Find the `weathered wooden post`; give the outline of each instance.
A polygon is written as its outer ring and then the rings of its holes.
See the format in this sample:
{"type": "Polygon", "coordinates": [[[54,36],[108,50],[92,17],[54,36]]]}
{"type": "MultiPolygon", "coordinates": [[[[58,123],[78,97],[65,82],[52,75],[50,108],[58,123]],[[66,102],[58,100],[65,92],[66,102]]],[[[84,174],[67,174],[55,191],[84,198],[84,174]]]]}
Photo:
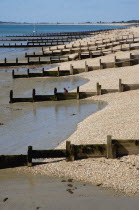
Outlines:
{"type": "Polygon", "coordinates": [[[57,88],[55,86],[54,91],[54,95],[58,94],[57,93],[57,88]]]}
{"type": "Polygon", "coordinates": [[[52,58],[50,56],[50,64],[52,64],[52,58]]]}
{"type": "Polygon", "coordinates": [[[32,146],[28,146],[28,151],[27,156],[28,154],[27,159],[27,165],[28,167],[32,167],[32,146]]]}
{"type": "Polygon", "coordinates": [[[109,134],[107,137],[107,156],[108,160],[109,158],[113,159],[114,158],[113,155],[112,142],[112,138],[109,134]]]}
{"type": "Polygon", "coordinates": [[[36,90],[34,88],[32,91],[32,97],[34,103],[35,101],[36,90]]]}
{"type": "Polygon", "coordinates": [[[79,49],[78,57],[80,61],[81,59],[81,51],[79,49]]]}
{"type": "Polygon", "coordinates": [[[54,90],[54,94],[56,102],[58,100],[57,93],[57,88],[55,86],[54,90]]]}
{"type": "Polygon", "coordinates": [[[29,69],[27,69],[27,75],[29,78],[29,69]]]}
{"type": "Polygon", "coordinates": [[[9,103],[13,103],[13,90],[10,90],[10,99],[9,103]]]}
{"type": "Polygon", "coordinates": [[[93,56],[92,51],[89,51],[89,55],[91,59],[93,56]]]}
{"type": "Polygon", "coordinates": [[[73,65],[71,63],[70,65],[70,75],[73,75],[74,73],[73,65]]]}
{"type": "Polygon", "coordinates": [[[44,76],[44,68],[42,68],[42,76],[44,76]]]}
{"type": "Polygon", "coordinates": [[[75,157],[74,159],[74,151],[70,141],[66,141],[66,161],[74,161],[75,157]]]}
{"type": "Polygon", "coordinates": [[[112,42],[111,49],[112,54],[113,52],[113,44],[112,42]]]}
{"type": "Polygon", "coordinates": [[[131,43],[129,41],[129,50],[131,50],[131,43]]]}
{"type": "Polygon", "coordinates": [[[103,69],[103,65],[101,61],[101,59],[99,59],[100,69],[103,69]]]}
{"type": "Polygon", "coordinates": [[[89,68],[86,61],[85,62],[85,72],[88,72],[89,70],[89,68]]]}
{"type": "Polygon", "coordinates": [[[119,79],[119,92],[124,92],[124,85],[122,83],[122,79],[119,79]]]}
{"type": "Polygon", "coordinates": [[[102,93],[101,88],[101,84],[100,86],[98,82],[96,85],[97,93],[97,95],[101,95],[102,93]]]}
{"type": "Polygon", "coordinates": [[[81,99],[80,98],[79,86],[77,86],[77,100],[81,99]]]}
{"type": "Polygon", "coordinates": [[[42,46],[42,54],[44,54],[44,50],[42,46]]]}
{"type": "Polygon", "coordinates": [[[12,70],[12,78],[14,78],[14,70],[12,70]]]}
{"type": "Polygon", "coordinates": [[[116,67],[116,56],[114,56],[114,67],[116,67]]]}
{"type": "Polygon", "coordinates": [[[16,58],[16,64],[18,64],[18,58],[16,58]]]}
{"type": "Polygon", "coordinates": [[[40,56],[39,58],[39,64],[41,61],[40,56]]]}
{"type": "Polygon", "coordinates": [[[57,75],[59,78],[60,74],[60,67],[58,67],[58,73],[57,75]]]}

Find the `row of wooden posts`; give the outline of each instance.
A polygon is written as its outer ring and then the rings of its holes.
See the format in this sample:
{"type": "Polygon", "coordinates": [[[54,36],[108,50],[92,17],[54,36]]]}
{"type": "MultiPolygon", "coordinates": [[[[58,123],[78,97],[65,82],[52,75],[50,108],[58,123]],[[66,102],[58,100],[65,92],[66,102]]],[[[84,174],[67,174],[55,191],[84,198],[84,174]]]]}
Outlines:
{"type": "Polygon", "coordinates": [[[87,36],[83,37],[85,36],[77,36],[75,37],[59,37],[61,38],[58,37],[54,38],[56,37],[52,38],[42,38],[44,37],[36,38],[22,38],[16,39],[18,38],[14,39],[16,38],[12,39],[0,39],[0,41],[47,41],[45,42],[50,41],[58,41],[56,40],[61,41],[72,41],[85,38],[87,36]]]}
{"type": "Polygon", "coordinates": [[[80,159],[89,158],[98,158],[103,157],[112,159],[126,155],[135,155],[139,154],[139,140],[122,140],[112,139],[112,136],[108,135],[107,138],[107,144],[100,144],[80,145],[75,145],[70,143],[72,142],[68,141],[66,143],[66,150],[43,150],[41,151],[33,150],[32,146],[29,146],[28,149],[28,162],[27,164],[30,168],[32,165],[32,161],[33,159],[44,158],[62,158],[66,157],[67,162],[68,161],[72,161],[80,159]]]}
{"type": "Polygon", "coordinates": [[[40,57],[51,56],[62,55],[76,53],[86,52],[87,51],[93,54],[93,51],[95,51],[94,53],[99,50],[103,53],[104,48],[105,49],[109,49],[110,48],[112,53],[113,51],[114,53],[113,47],[120,45],[120,49],[121,51],[126,49],[125,46],[123,49],[122,44],[129,44],[129,48],[127,48],[127,50],[133,50],[135,46],[131,47],[131,44],[136,43],[138,43],[139,41],[139,40],[133,41],[134,42],[128,41],[127,40],[122,42],[120,41],[117,43],[113,43],[109,45],[108,41],[107,44],[103,46],[100,46],[97,44],[96,43],[92,44],[81,45],[81,42],[79,46],[74,46],[73,43],[71,47],[67,47],[65,44],[64,47],[62,49],[57,46],[56,49],[51,49],[51,47],[49,47],[49,51],[51,52],[45,52],[43,48],[42,49],[42,53],[36,54],[34,51],[33,54],[29,54],[25,53],[25,57],[40,57]],[[95,49],[90,49],[90,47],[93,47],[94,45],[95,49]],[[59,51],[61,52],[57,52],[57,50],[59,51]],[[84,48],[87,47],[87,49],[84,48]],[[68,50],[70,51],[67,51],[68,50]]]}
{"type": "MultiPolygon", "coordinates": [[[[132,55],[132,53],[130,53],[129,59],[117,59],[115,55],[114,58],[114,62],[104,63],[100,58],[99,61],[99,66],[89,66],[86,61],[85,63],[85,67],[83,68],[75,68],[71,63],[70,65],[70,69],[68,70],[60,70],[60,67],[57,68],[57,70],[53,71],[44,70],[44,68],[42,68],[42,72],[36,72],[38,73],[32,72],[31,73],[29,69],[27,70],[27,74],[15,74],[15,73],[14,69],[12,72],[12,76],[14,79],[17,78],[23,78],[40,77],[56,77],[72,75],[95,70],[110,68],[122,67],[127,66],[131,66],[139,64],[139,55],[132,55]]],[[[87,56],[86,54],[85,56],[87,56]]]]}
{"type": "Polygon", "coordinates": [[[106,89],[102,88],[102,87],[98,82],[96,85],[96,92],[80,92],[79,89],[79,85],[77,88],[77,92],[69,92],[65,93],[57,92],[57,88],[54,88],[54,94],[52,95],[37,95],[35,89],[33,89],[32,93],[32,97],[24,98],[14,98],[13,95],[13,90],[10,91],[10,99],[9,103],[27,102],[31,102],[46,101],[53,101],[66,100],[77,99],[77,100],[92,96],[105,94],[109,93],[122,92],[131,90],[135,90],[139,89],[139,84],[123,84],[121,79],[119,79],[119,89],[106,89]]]}
{"type": "MultiPolygon", "coordinates": [[[[32,45],[28,44],[24,45],[26,44],[23,45],[22,43],[19,45],[18,45],[15,43],[14,45],[10,45],[10,42],[9,45],[4,45],[6,44],[0,45],[0,47],[5,47],[3,48],[7,47],[11,47],[9,48],[14,47],[32,47],[36,46],[34,47],[49,46],[53,46],[57,45],[52,43],[48,45],[48,43],[44,42],[46,43],[40,43],[36,45],[33,43],[32,44],[32,45]]],[[[103,32],[101,31],[105,32],[103,31],[107,32],[105,31],[111,31],[109,30],[101,30],[96,32],[87,32],[89,31],[78,33],[79,32],[75,33],[62,33],[65,34],[68,36],[68,34],[71,36],[75,36],[75,34],[78,35],[83,35],[90,36],[95,33],[95,34],[98,33],[103,32]]],[[[59,33],[61,37],[63,35],[59,33]]],[[[32,36],[35,37],[35,35],[32,36]]],[[[38,34],[37,37],[39,36],[38,34]]],[[[17,36],[20,37],[22,36],[17,36]]],[[[8,37],[10,37],[9,35],[8,37]]],[[[57,44],[58,46],[58,43],[57,44]]]]}
{"type": "MultiPolygon", "coordinates": [[[[103,45],[105,44],[107,48],[108,46],[108,44],[112,44],[112,46],[115,46],[123,44],[127,44],[136,43],[135,41],[135,37],[134,36],[131,40],[131,38],[129,39],[125,38],[127,39],[117,39],[113,40],[109,39],[109,41],[107,41],[104,39],[101,40],[101,42],[97,42],[97,39],[93,44],[91,43],[89,45],[88,41],[86,45],[81,45],[81,43],[79,40],[79,46],[77,46],[73,44],[72,45],[71,47],[67,47],[65,44],[63,49],[66,49],[79,48],[85,47],[96,46],[96,50],[98,47],[98,46],[103,45]],[[117,43],[118,41],[118,44],[115,44],[115,42],[117,43]]],[[[40,40],[39,42],[33,42],[36,43],[44,43],[45,41],[44,42],[40,40]]],[[[51,51],[51,47],[49,47],[49,51],[51,51]]],[[[57,50],[59,50],[58,46],[56,49],[57,50]]],[[[60,42],[57,42],[57,46],[58,44],[60,42]]],[[[136,39],[138,38],[137,36],[136,39]]],[[[93,41],[89,41],[91,42],[93,41]]],[[[33,43],[32,41],[31,43],[33,43]]],[[[61,48],[60,49],[61,51],[61,48]]]]}
{"type": "Polygon", "coordinates": [[[37,96],[36,91],[34,88],[32,91],[32,97],[24,98],[16,98],[18,97],[14,98],[13,95],[13,90],[10,90],[10,99],[9,103],[27,102],[31,102],[46,101],[52,101],[67,100],[71,100],[75,99],[79,100],[79,99],[87,97],[93,94],[91,93],[87,93],[89,94],[82,92],[79,91],[79,85],[76,92],[65,92],[67,93],[62,92],[58,92],[56,87],[55,89],[54,87],[54,94],[52,95],[38,95],[37,96]]]}
{"type": "MultiPolygon", "coordinates": [[[[52,50],[52,54],[44,53],[43,48],[42,50],[43,54],[39,54],[37,55],[34,51],[33,55],[27,55],[27,53],[26,52],[25,57],[27,57],[27,62],[19,62],[18,58],[16,58],[16,62],[15,63],[11,62],[9,63],[7,60],[7,58],[4,59],[4,63],[0,63],[0,65],[14,65],[14,64],[18,65],[31,64],[34,62],[39,64],[42,63],[46,63],[50,64],[55,63],[67,61],[69,61],[72,59],[68,56],[64,56],[64,57],[59,56],[55,57],[49,57],[49,61],[42,61],[41,58],[42,57],[53,55],[56,56],[58,54],[63,54],[63,50],[61,48],[60,53],[55,51],[55,54],[52,50]],[[38,61],[31,61],[30,58],[33,57],[38,57],[38,61]]],[[[84,54],[85,53],[81,53],[81,51],[85,51],[87,50],[76,50],[79,52],[77,57],[76,55],[75,58],[83,59],[97,57],[108,53],[108,51],[103,51],[103,48],[105,47],[101,47],[99,52],[97,52],[95,51],[94,53],[88,49],[88,55],[87,52],[84,54]]],[[[121,44],[121,48],[119,50],[123,51],[130,50],[139,49],[139,46],[131,46],[131,43],[129,43],[129,47],[125,47],[123,48],[121,44]]],[[[106,50],[107,49],[110,47],[111,47],[111,49],[109,53],[118,51],[118,49],[114,50],[113,51],[113,46],[107,46],[106,50]]],[[[72,53],[72,50],[70,50],[70,53],[72,53]]]]}
{"type": "MultiPolygon", "coordinates": [[[[53,50],[51,53],[46,53],[45,54],[43,50],[42,52],[44,53],[41,54],[35,54],[35,52],[34,51],[33,55],[29,55],[25,54],[25,57],[27,57],[27,61],[25,61],[19,62],[18,58],[16,58],[16,62],[11,62],[7,61],[7,58],[5,58],[3,64],[1,61],[0,66],[11,66],[22,65],[45,64],[49,64],[56,63],[73,60],[78,59],[83,59],[96,57],[104,55],[110,53],[116,52],[120,50],[122,51],[131,50],[139,49],[139,46],[131,46],[131,43],[129,43],[129,47],[124,47],[123,49],[122,44],[120,49],[113,50],[113,46],[107,46],[106,49],[110,48],[110,50],[108,51],[103,50],[104,47],[98,48],[101,49],[97,52],[93,52],[88,49],[90,51],[83,53],[81,53],[81,51],[87,51],[85,50],[80,50],[82,49],[76,50],[78,53],[79,51],[78,55],[76,55],[72,58],[68,57],[70,56],[66,56],[60,57],[62,56],[53,57],[49,57],[49,60],[42,60],[41,57],[49,56],[51,55],[55,56],[59,54],[64,54],[64,52],[61,48],[60,52],[55,52],[54,54],[53,50]],[[38,57],[38,61],[34,60],[36,61],[31,60],[31,57],[38,57]]],[[[70,48],[70,53],[72,53],[72,51],[70,48]]],[[[139,42],[139,41],[135,41],[138,42],[139,42]]],[[[75,53],[75,49],[74,51],[75,53]]],[[[66,52],[65,53],[66,55],[66,52]]],[[[132,59],[133,61],[133,58],[132,59]]]]}
{"type": "Polygon", "coordinates": [[[127,155],[138,155],[139,153],[139,140],[137,139],[116,139],[111,137],[113,136],[108,135],[107,138],[107,143],[105,144],[87,144],[77,145],[71,144],[70,140],[66,142],[66,149],[56,149],[38,150],[34,150],[32,146],[28,146],[28,150],[26,155],[0,155],[0,168],[4,168],[21,166],[26,165],[29,167],[33,167],[33,159],[38,159],[36,160],[47,158],[63,158],[67,160],[67,161],[71,161],[88,158],[102,158],[102,157],[110,159],[118,158],[127,155]]]}
{"type": "MultiPolygon", "coordinates": [[[[77,36],[75,37],[71,37],[63,38],[65,37],[61,38],[63,37],[57,38],[59,37],[53,38],[42,38],[44,37],[38,38],[26,38],[26,39],[24,38],[20,39],[22,38],[18,39],[1,39],[0,41],[30,41],[34,42],[32,41],[39,42],[45,42],[49,41],[47,42],[51,41],[49,42],[56,41],[63,41],[67,42],[76,40],[81,39],[83,39],[87,37],[85,36],[81,36],[77,37],[77,36]]],[[[129,40],[133,40],[133,42],[135,38],[136,38],[138,37],[134,37],[134,33],[131,39],[130,35],[123,35],[122,34],[121,39],[115,38],[115,40],[114,40],[111,38],[109,38],[109,42],[108,43],[116,42],[118,41],[122,41],[127,39],[129,40]],[[126,37],[126,38],[123,37],[127,36],[126,37]]],[[[104,38],[99,38],[94,41],[96,42],[98,41],[104,44],[105,43],[107,43],[105,40],[104,38]]],[[[91,40],[90,40],[91,42],[93,41],[91,40]]]]}

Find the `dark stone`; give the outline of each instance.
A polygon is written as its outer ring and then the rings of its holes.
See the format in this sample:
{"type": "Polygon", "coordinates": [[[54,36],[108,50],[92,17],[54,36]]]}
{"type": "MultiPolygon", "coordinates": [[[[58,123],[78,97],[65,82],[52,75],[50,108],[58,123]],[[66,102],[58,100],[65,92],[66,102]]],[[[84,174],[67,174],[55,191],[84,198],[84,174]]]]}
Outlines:
{"type": "Polygon", "coordinates": [[[8,199],[8,197],[7,197],[3,199],[3,202],[6,202],[8,199]]]}
{"type": "Polygon", "coordinates": [[[73,182],[73,179],[68,179],[68,182],[73,182]]]}
{"type": "Polygon", "coordinates": [[[67,191],[71,194],[75,193],[70,189],[67,189],[67,191]]]}
{"type": "Polygon", "coordinates": [[[66,180],[62,180],[61,182],[66,182],[66,180]]]}
{"type": "Polygon", "coordinates": [[[73,187],[73,185],[72,184],[68,184],[69,187],[73,187]]]}
{"type": "Polygon", "coordinates": [[[98,183],[100,184],[97,184],[97,186],[102,186],[102,183],[98,183]]]}

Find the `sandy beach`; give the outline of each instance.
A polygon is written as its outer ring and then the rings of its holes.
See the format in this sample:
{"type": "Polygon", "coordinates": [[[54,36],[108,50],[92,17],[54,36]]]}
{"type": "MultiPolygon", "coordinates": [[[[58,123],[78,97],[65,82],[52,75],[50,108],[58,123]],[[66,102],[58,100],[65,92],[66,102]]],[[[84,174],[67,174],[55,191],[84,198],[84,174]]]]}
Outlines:
{"type": "MultiPolygon", "coordinates": [[[[74,180],[86,182],[99,186],[114,189],[114,190],[123,192],[129,195],[139,195],[139,155],[129,155],[131,156],[126,156],[119,159],[107,159],[103,158],[95,159],[91,159],[91,158],[67,163],[65,159],[47,159],[43,161],[47,163],[46,164],[35,166],[31,168],[23,167],[16,169],[21,173],[25,172],[35,174],[40,174],[49,176],[74,178],[74,180]]],[[[124,139],[138,139],[139,135],[138,123],[139,121],[139,90],[130,91],[121,93],[120,92],[87,98],[83,100],[92,100],[90,99],[106,101],[107,105],[104,109],[90,116],[80,123],[78,124],[77,129],[71,136],[58,146],[58,148],[65,148],[65,144],[66,140],[70,140],[73,144],[83,144],[106,143],[107,135],[112,135],[113,138],[124,139]]],[[[102,86],[102,88],[109,88],[118,89],[118,85],[119,79],[128,84],[139,84],[139,64],[134,66],[99,70],[80,74],[80,76],[89,80],[89,82],[80,87],[81,91],[96,91],[96,83],[99,82],[102,86]]],[[[103,36],[102,37],[107,36],[107,38],[118,37],[126,34],[131,36],[134,34],[137,38],[139,35],[139,28],[132,27],[128,29],[115,31],[103,36]]],[[[62,69],[68,68],[71,63],[78,67],[83,66],[85,61],[90,65],[99,62],[100,57],[93,59],[88,59],[80,61],[74,61],[62,64],[60,64],[62,69]]],[[[138,53],[130,51],[131,52],[117,52],[116,56],[120,58],[129,56],[129,53],[138,53]]],[[[105,56],[101,57],[102,61],[107,61],[112,60],[115,54],[105,56]]],[[[100,38],[102,36],[98,35],[92,38],[92,40],[100,38]]],[[[81,41],[81,43],[85,41],[89,41],[87,39],[81,41]]]]}

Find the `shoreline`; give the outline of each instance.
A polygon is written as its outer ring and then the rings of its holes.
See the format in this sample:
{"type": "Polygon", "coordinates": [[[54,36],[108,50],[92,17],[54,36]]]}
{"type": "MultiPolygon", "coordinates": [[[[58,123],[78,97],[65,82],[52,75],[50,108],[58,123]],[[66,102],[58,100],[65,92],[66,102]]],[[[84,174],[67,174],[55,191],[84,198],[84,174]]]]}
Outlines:
{"type": "MultiPolygon", "coordinates": [[[[91,24],[87,23],[58,23],[60,24],[52,23],[36,23],[36,25],[56,25],[54,26],[59,25],[77,25],[75,26],[80,25],[98,25],[96,26],[101,25],[99,26],[104,25],[117,26],[132,25],[138,25],[138,23],[89,23],[91,24]]],[[[0,25],[34,25],[34,23],[0,23],[0,25]]]]}
{"type": "MultiPolygon", "coordinates": [[[[48,159],[44,160],[47,164],[35,166],[31,168],[22,167],[17,170],[21,173],[26,173],[39,174],[57,177],[68,177],[78,181],[88,182],[94,185],[101,186],[105,188],[111,188],[117,191],[122,192],[128,195],[139,195],[139,155],[132,155],[112,160],[104,158],[88,159],[80,160],[72,162],[67,162],[62,159],[48,159]]],[[[139,101],[139,90],[132,91],[119,93],[114,93],[92,97],[84,100],[102,100],[108,104],[104,109],[90,116],[80,123],[78,124],[77,129],[67,140],[74,144],[82,144],[105,143],[106,141],[107,135],[111,135],[115,138],[130,139],[137,139],[139,135],[139,130],[137,124],[139,121],[139,111],[138,107],[139,101]]],[[[80,74],[80,76],[89,80],[89,82],[81,87],[81,91],[88,91],[95,90],[96,82],[98,82],[105,88],[118,88],[118,82],[120,77],[125,83],[134,84],[138,83],[139,77],[138,65],[134,66],[99,70],[80,74]]],[[[86,60],[88,64],[98,62],[100,58],[96,58],[92,60],[88,59],[81,61],[77,61],[66,63],[59,65],[64,69],[71,63],[77,66],[82,66],[86,60]]],[[[121,34],[130,34],[134,33],[137,37],[139,33],[139,29],[135,28],[129,28],[122,31],[121,34]]],[[[117,52],[116,55],[123,57],[129,55],[129,52],[117,52]]],[[[110,60],[115,56],[113,54],[102,57],[102,60],[110,60]]],[[[58,148],[65,148],[65,141],[57,147],[58,148]]],[[[117,36],[117,31],[110,33],[111,36],[117,36]]],[[[120,34],[118,30],[118,36],[120,34]]]]}

